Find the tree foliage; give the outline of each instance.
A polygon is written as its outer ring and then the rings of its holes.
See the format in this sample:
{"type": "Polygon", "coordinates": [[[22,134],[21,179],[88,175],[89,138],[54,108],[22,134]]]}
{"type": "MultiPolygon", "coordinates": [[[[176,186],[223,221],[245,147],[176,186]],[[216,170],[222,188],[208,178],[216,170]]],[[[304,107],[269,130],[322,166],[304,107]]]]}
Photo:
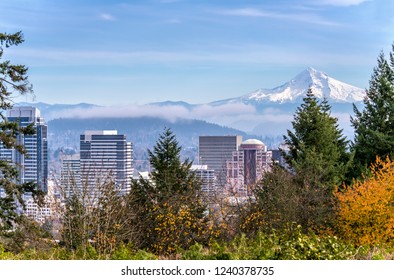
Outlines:
{"type": "Polygon", "coordinates": [[[7,109],[11,108],[13,104],[12,99],[16,94],[23,95],[28,93],[32,93],[32,85],[29,83],[27,74],[28,68],[23,65],[13,64],[8,60],[3,61],[4,47],[7,48],[21,44],[24,40],[21,31],[13,34],[0,33],[0,105],[2,109],[7,109]]]}
{"type": "MultiPolygon", "coordinates": [[[[293,178],[289,178],[286,183],[279,180],[266,180],[262,182],[269,188],[282,188],[281,191],[293,189],[294,199],[292,203],[297,205],[297,213],[290,213],[303,228],[320,227],[326,227],[332,219],[334,202],[332,192],[335,187],[343,182],[349,163],[350,158],[347,150],[347,140],[342,134],[342,130],[338,128],[337,119],[330,115],[331,108],[326,99],[320,102],[313,94],[311,90],[309,90],[301,105],[297,108],[292,123],[293,127],[293,131],[287,130],[287,136],[283,136],[289,151],[282,151],[288,167],[293,174],[293,178]]],[[[270,194],[262,192],[263,196],[265,200],[269,199],[270,194]]],[[[284,200],[278,197],[274,198],[278,203],[284,200]]],[[[280,207],[286,207],[285,203],[275,209],[280,212],[280,207]]],[[[279,189],[275,193],[280,196],[279,189]]],[[[277,174],[273,176],[278,178],[277,174]]]]}
{"type": "Polygon", "coordinates": [[[155,253],[164,254],[169,254],[174,253],[177,248],[187,248],[198,240],[202,241],[207,235],[207,219],[203,212],[207,209],[202,199],[200,182],[196,178],[194,174],[190,170],[191,164],[188,160],[181,162],[180,155],[181,148],[176,140],[175,136],[170,129],[164,129],[152,151],[148,150],[150,162],[153,170],[149,179],[145,179],[141,178],[133,183],[132,187],[130,203],[131,210],[135,215],[134,227],[137,229],[137,233],[134,237],[134,243],[141,248],[145,248],[155,253]]]}
{"type": "Polygon", "coordinates": [[[182,148],[177,141],[175,136],[170,129],[165,129],[157,141],[157,142],[152,151],[148,149],[148,154],[151,167],[153,169],[151,173],[151,179],[155,184],[155,190],[159,195],[158,200],[162,194],[162,199],[166,199],[169,194],[174,195],[179,194],[181,195],[195,190],[197,180],[190,171],[192,163],[187,159],[181,163],[180,154],[182,148]]]}
{"type": "Polygon", "coordinates": [[[337,192],[336,196],[339,202],[338,207],[338,226],[340,234],[357,245],[375,245],[387,243],[393,245],[394,236],[394,162],[389,159],[383,160],[377,157],[376,162],[371,165],[371,170],[372,176],[365,180],[356,180],[352,186],[347,186],[345,190],[337,192]]]}
{"type": "Polygon", "coordinates": [[[355,254],[355,249],[332,235],[320,236],[310,232],[306,234],[299,225],[293,224],[289,224],[287,228],[280,230],[271,229],[270,231],[264,232],[258,231],[253,237],[248,237],[243,234],[232,239],[231,241],[223,243],[215,243],[207,249],[199,244],[195,244],[187,251],[183,253],[183,259],[202,260],[303,260],[334,260],[347,259],[355,254]]]}
{"type": "Polygon", "coordinates": [[[280,166],[274,165],[270,171],[266,173],[260,182],[256,186],[254,190],[254,195],[256,199],[255,203],[251,204],[250,214],[249,212],[242,222],[241,227],[244,228],[245,232],[256,232],[259,230],[265,231],[273,229],[283,229],[288,223],[301,223],[299,216],[300,212],[300,201],[299,190],[296,185],[294,175],[287,170],[280,166]]]}
{"type": "Polygon", "coordinates": [[[109,256],[113,253],[115,249],[131,235],[133,230],[131,226],[132,213],[128,212],[127,197],[120,195],[120,190],[116,185],[111,174],[108,174],[105,179],[97,180],[96,185],[93,187],[87,184],[67,186],[63,191],[65,198],[65,203],[61,217],[62,227],[62,242],[68,250],[78,250],[87,251],[92,246],[97,254],[101,257],[109,256]]]}
{"type": "Polygon", "coordinates": [[[287,163],[295,173],[304,175],[302,179],[308,179],[308,183],[315,184],[316,187],[328,185],[332,187],[339,184],[344,180],[349,158],[347,147],[348,142],[344,136],[338,126],[336,118],[332,117],[330,112],[331,108],[326,99],[320,102],[316,99],[311,90],[309,90],[301,105],[297,109],[292,122],[293,131],[288,130],[284,140],[289,150],[284,156],[287,163]]]}
{"type": "MultiPolygon", "coordinates": [[[[27,73],[28,69],[25,65],[12,64],[11,61],[3,59],[5,49],[21,44],[24,40],[21,31],[13,34],[4,33],[0,33],[0,128],[0,142],[6,148],[13,148],[22,153],[27,153],[21,144],[17,142],[17,135],[22,134],[30,135],[35,133],[33,126],[21,127],[15,122],[8,122],[3,111],[12,108],[13,104],[12,99],[18,95],[33,94],[32,85],[29,83],[27,73]]],[[[18,180],[18,173],[16,167],[11,163],[4,160],[0,160],[0,188],[3,194],[0,198],[0,235],[8,232],[16,223],[20,222],[20,214],[17,213],[17,203],[24,208],[23,194],[30,193],[35,197],[40,197],[42,194],[34,182],[28,182],[21,184],[18,180]]]]}
{"type": "Polygon", "coordinates": [[[374,162],[376,156],[383,158],[387,156],[393,159],[394,143],[394,44],[393,50],[390,54],[390,61],[386,60],[383,52],[381,52],[377,60],[377,65],[374,69],[369,84],[369,88],[366,92],[366,96],[364,100],[364,107],[361,111],[354,105],[355,118],[350,119],[355,130],[355,137],[352,149],[354,152],[354,167],[351,175],[355,178],[358,178],[368,170],[370,164],[374,162]]]}

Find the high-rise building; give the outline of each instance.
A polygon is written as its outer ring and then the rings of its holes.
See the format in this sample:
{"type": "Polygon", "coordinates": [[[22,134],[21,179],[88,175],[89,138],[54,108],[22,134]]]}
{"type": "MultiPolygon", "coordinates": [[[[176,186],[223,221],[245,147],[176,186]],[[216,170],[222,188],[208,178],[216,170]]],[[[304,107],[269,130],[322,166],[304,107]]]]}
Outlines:
{"type": "Polygon", "coordinates": [[[232,155],[233,151],[237,151],[239,146],[242,141],[242,136],[199,136],[199,165],[207,165],[208,169],[213,169],[215,172],[216,180],[217,180],[216,184],[218,188],[224,188],[226,181],[226,162],[232,159],[232,155]]]}
{"type": "Polygon", "coordinates": [[[239,151],[234,151],[232,160],[227,162],[227,190],[231,193],[242,196],[247,196],[251,195],[251,188],[263,177],[264,173],[271,169],[272,157],[272,151],[267,151],[267,148],[264,143],[256,139],[250,139],[243,142],[239,147],[239,151]]]}
{"type": "Polygon", "coordinates": [[[87,131],[82,135],[80,137],[80,161],[81,179],[82,183],[94,188],[98,184],[103,183],[106,179],[111,178],[122,193],[126,193],[130,190],[133,173],[132,143],[126,141],[126,135],[122,134],[118,134],[116,130],[102,130],[100,131],[87,131]]]}
{"type": "Polygon", "coordinates": [[[195,173],[196,177],[197,178],[198,178],[201,183],[201,190],[206,193],[207,196],[215,196],[216,192],[217,192],[216,187],[216,180],[214,170],[210,169],[208,169],[207,165],[192,165],[191,167],[191,171],[195,173]]]}
{"type": "Polygon", "coordinates": [[[61,171],[61,179],[62,195],[66,197],[70,197],[74,193],[79,190],[81,190],[81,177],[80,158],[80,154],[74,154],[72,155],[63,155],[61,158],[62,162],[61,171]]]}
{"type": "Polygon", "coordinates": [[[25,106],[21,107],[14,107],[6,112],[7,121],[18,122],[21,127],[26,127],[32,123],[36,133],[32,135],[25,135],[21,134],[16,137],[17,144],[22,144],[28,154],[22,154],[14,149],[8,149],[1,145],[0,146],[0,158],[14,164],[18,170],[19,181],[22,183],[35,181],[37,183],[38,187],[46,193],[47,191],[48,169],[47,126],[44,121],[44,119],[40,116],[40,112],[37,108],[29,106],[25,106]]]}
{"type": "Polygon", "coordinates": [[[43,197],[43,204],[38,204],[32,196],[25,196],[24,200],[26,208],[23,210],[23,214],[33,219],[40,224],[42,224],[47,221],[53,221],[56,215],[59,215],[59,204],[58,198],[59,196],[57,192],[56,186],[53,180],[48,180],[48,190],[47,194],[43,197]]]}

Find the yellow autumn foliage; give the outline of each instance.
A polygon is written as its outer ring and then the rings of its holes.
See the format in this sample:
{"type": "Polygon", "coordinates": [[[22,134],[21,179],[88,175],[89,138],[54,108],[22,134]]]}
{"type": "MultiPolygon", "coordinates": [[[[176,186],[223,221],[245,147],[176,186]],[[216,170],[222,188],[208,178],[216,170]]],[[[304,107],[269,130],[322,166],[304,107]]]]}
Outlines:
{"type": "Polygon", "coordinates": [[[394,239],[394,162],[388,159],[384,160],[377,158],[375,163],[371,167],[372,176],[362,181],[355,181],[353,186],[347,186],[343,192],[337,192],[335,195],[338,200],[338,226],[340,234],[348,240],[353,242],[357,245],[367,245],[388,244],[393,243],[394,239]]]}
{"type": "Polygon", "coordinates": [[[240,228],[244,234],[245,233],[257,232],[265,225],[264,220],[264,216],[263,211],[256,206],[257,205],[252,205],[248,210],[250,211],[245,211],[244,215],[240,217],[240,228]]]}
{"type": "Polygon", "coordinates": [[[155,226],[149,230],[149,235],[155,237],[151,249],[155,254],[168,256],[176,253],[180,249],[188,249],[189,247],[197,242],[202,244],[210,242],[215,237],[219,236],[219,229],[209,224],[209,217],[196,215],[193,210],[189,205],[184,204],[180,206],[175,206],[168,203],[163,203],[162,205],[154,207],[153,212],[155,226]]]}

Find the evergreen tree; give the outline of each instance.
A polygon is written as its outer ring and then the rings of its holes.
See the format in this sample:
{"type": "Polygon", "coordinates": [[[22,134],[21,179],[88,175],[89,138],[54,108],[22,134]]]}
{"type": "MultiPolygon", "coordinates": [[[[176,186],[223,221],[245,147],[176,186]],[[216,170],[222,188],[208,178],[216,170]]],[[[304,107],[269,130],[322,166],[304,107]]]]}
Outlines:
{"type": "Polygon", "coordinates": [[[178,143],[175,136],[170,129],[164,129],[152,151],[148,150],[150,163],[153,170],[149,179],[145,179],[141,178],[133,182],[131,192],[129,197],[130,211],[136,217],[131,224],[135,229],[131,240],[136,247],[147,249],[158,254],[171,254],[175,252],[176,248],[182,248],[186,249],[197,241],[202,241],[207,224],[204,212],[206,208],[201,195],[201,185],[190,168],[192,163],[189,160],[181,161],[180,156],[181,148],[178,143]]]}
{"type": "Polygon", "coordinates": [[[165,198],[169,194],[173,195],[176,194],[183,194],[192,190],[191,188],[195,187],[196,180],[190,170],[192,163],[187,159],[182,163],[180,157],[181,147],[170,129],[165,129],[163,133],[160,136],[152,151],[148,149],[149,161],[152,169],[151,178],[155,184],[156,192],[165,198]]]}
{"type": "Polygon", "coordinates": [[[294,132],[289,130],[284,139],[289,151],[283,154],[287,163],[294,175],[294,186],[297,190],[296,194],[298,198],[296,200],[298,204],[297,218],[296,222],[300,224],[305,228],[325,227],[330,225],[334,212],[333,190],[344,181],[346,172],[349,162],[349,155],[347,151],[347,146],[348,142],[342,134],[342,130],[338,129],[337,119],[330,115],[330,106],[326,100],[319,102],[313,94],[311,90],[309,90],[300,107],[298,107],[292,123],[294,132]]]}
{"type": "Polygon", "coordinates": [[[369,88],[366,93],[364,101],[364,108],[360,111],[354,104],[354,109],[355,117],[351,119],[352,124],[355,130],[355,138],[352,147],[354,154],[354,167],[353,171],[350,175],[354,178],[360,177],[362,173],[368,172],[369,165],[374,162],[377,156],[384,158],[388,156],[393,159],[394,153],[394,61],[394,44],[393,50],[390,54],[390,63],[386,60],[383,52],[380,53],[377,61],[377,65],[374,69],[369,84],[369,88]]]}
{"type": "Polygon", "coordinates": [[[306,173],[313,176],[308,179],[313,179],[313,183],[317,186],[321,185],[334,187],[342,183],[344,179],[349,159],[349,155],[347,151],[348,142],[342,133],[342,130],[338,128],[337,119],[330,115],[331,108],[326,99],[320,102],[316,99],[311,90],[309,90],[300,107],[298,107],[292,122],[294,132],[288,130],[287,135],[283,137],[289,150],[284,156],[287,163],[295,173],[299,174],[306,173]]]}
{"type": "MultiPolygon", "coordinates": [[[[15,95],[23,95],[32,93],[32,87],[28,80],[27,72],[28,70],[27,66],[13,64],[8,60],[2,60],[5,49],[20,44],[24,41],[21,31],[13,34],[0,33],[0,143],[6,148],[13,148],[22,153],[26,153],[24,147],[15,140],[18,134],[34,134],[34,128],[30,126],[24,128],[19,126],[17,122],[9,122],[4,115],[5,110],[12,108],[13,104],[12,100],[15,95]]],[[[22,198],[25,193],[30,193],[35,197],[41,195],[41,191],[38,190],[34,182],[22,183],[18,182],[18,172],[14,165],[4,160],[0,160],[0,190],[2,194],[0,197],[0,235],[12,232],[10,229],[19,222],[21,217],[16,211],[17,203],[23,206],[25,205],[22,198]]]]}

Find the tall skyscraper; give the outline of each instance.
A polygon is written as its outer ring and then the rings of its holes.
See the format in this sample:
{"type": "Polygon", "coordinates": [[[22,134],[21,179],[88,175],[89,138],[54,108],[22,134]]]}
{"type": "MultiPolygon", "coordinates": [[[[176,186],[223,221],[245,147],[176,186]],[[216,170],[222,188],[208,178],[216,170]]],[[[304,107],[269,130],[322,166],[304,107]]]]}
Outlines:
{"type": "Polygon", "coordinates": [[[217,188],[224,187],[226,182],[226,162],[232,159],[232,155],[233,151],[237,151],[239,146],[242,141],[242,136],[199,136],[199,165],[207,165],[207,169],[213,169],[215,172],[216,180],[217,180],[216,184],[217,188]]]}
{"type": "Polygon", "coordinates": [[[74,192],[81,190],[81,176],[80,171],[81,173],[80,162],[80,154],[74,154],[72,155],[63,155],[61,159],[62,160],[61,173],[61,177],[62,195],[66,197],[70,197],[74,192]]]}
{"type": "Polygon", "coordinates": [[[207,196],[215,196],[217,191],[216,188],[216,180],[214,170],[208,169],[207,165],[192,165],[190,170],[195,173],[196,177],[197,178],[198,178],[201,183],[201,190],[206,193],[207,196]]]}
{"type": "Polygon", "coordinates": [[[118,134],[116,130],[104,130],[100,131],[87,131],[82,135],[80,137],[80,157],[81,179],[82,183],[94,187],[110,177],[120,189],[121,193],[127,193],[131,187],[131,181],[133,174],[132,144],[126,141],[126,135],[118,134]]]}
{"type": "Polygon", "coordinates": [[[242,196],[246,196],[251,195],[251,188],[263,177],[264,173],[271,169],[272,157],[272,152],[267,150],[267,148],[264,143],[256,139],[250,139],[245,141],[239,146],[239,150],[233,152],[232,160],[227,162],[227,190],[231,193],[242,196]]]}
{"type": "Polygon", "coordinates": [[[44,119],[40,116],[40,112],[37,108],[29,106],[25,106],[21,107],[15,107],[7,111],[6,116],[8,121],[13,121],[18,122],[20,126],[25,127],[32,123],[35,129],[35,134],[31,135],[17,135],[17,143],[24,145],[27,155],[22,154],[14,149],[7,149],[2,145],[0,145],[0,158],[13,163],[17,167],[19,174],[19,179],[21,183],[29,182],[33,181],[37,183],[38,187],[46,193],[48,188],[47,182],[48,176],[48,163],[47,126],[44,121],[44,119]]]}

